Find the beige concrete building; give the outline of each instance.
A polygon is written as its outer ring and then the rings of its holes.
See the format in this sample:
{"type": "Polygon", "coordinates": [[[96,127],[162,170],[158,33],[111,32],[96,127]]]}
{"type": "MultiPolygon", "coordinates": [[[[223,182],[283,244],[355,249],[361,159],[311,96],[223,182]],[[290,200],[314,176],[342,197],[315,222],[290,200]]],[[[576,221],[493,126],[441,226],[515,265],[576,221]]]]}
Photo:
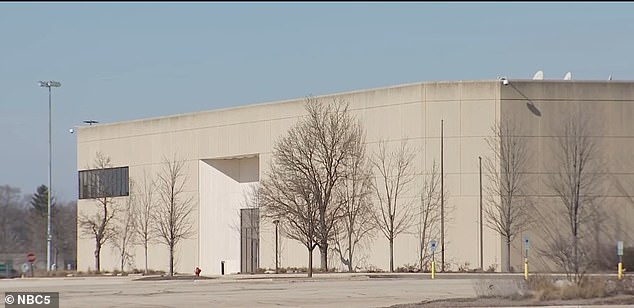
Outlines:
{"type": "MultiPolygon", "coordinates": [[[[599,153],[593,170],[607,172],[599,184],[603,189],[600,204],[605,205],[608,228],[598,233],[597,240],[605,245],[619,239],[631,241],[634,211],[630,196],[634,195],[634,160],[631,153],[634,149],[634,82],[606,81],[511,80],[507,85],[499,80],[485,81],[423,82],[321,96],[319,99],[329,100],[335,97],[349,102],[353,114],[360,119],[365,128],[368,154],[374,151],[379,140],[383,139],[396,146],[405,138],[416,150],[415,171],[418,175],[415,184],[404,198],[416,200],[422,178],[435,162],[440,163],[441,119],[443,123],[444,166],[447,207],[452,209],[446,222],[445,261],[448,269],[457,270],[460,265],[476,269],[480,263],[479,178],[479,157],[493,156],[484,139],[492,134],[491,127],[497,122],[509,120],[519,125],[529,146],[527,193],[537,206],[536,218],[546,216],[558,200],[548,188],[548,179],[558,166],[553,158],[553,141],[559,127],[569,115],[580,113],[592,127],[592,137],[597,141],[599,153]]],[[[274,143],[305,113],[304,99],[299,99],[85,127],[77,130],[77,166],[80,173],[80,199],[78,203],[78,215],[93,213],[97,209],[90,193],[90,181],[88,175],[98,151],[109,157],[119,185],[114,201],[123,205],[128,197],[128,180],[142,181],[144,174],[153,175],[161,170],[163,157],[181,157],[186,159],[185,193],[192,198],[194,206],[190,218],[193,234],[177,246],[176,272],[192,273],[196,266],[203,268],[203,274],[220,274],[224,263],[224,273],[249,272],[254,268],[275,268],[275,236],[273,223],[263,219],[259,221],[259,236],[248,235],[252,231],[240,227],[240,209],[245,206],[244,197],[250,186],[260,180],[268,168],[274,143]]],[[[358,251],[359,268],[389,268],[388,241],[377,231],[375,236],[358,251]]],[[[541,228],[533,226],[514,239],[511,257],[512,266],[519,270],[523,263],[522,236],[529,235],[531,239],[531,261],[533,268],[540,270],[553,269],[546,258],[537,256],[541,228]]],[[[483,234],[483,268],[495,265],[498,271],[506,258],[503,239],[496,232],[485,226],[483,234]]],[[[418,245],[413,226],[410,234],[402,234],[395,241],[395,267],[417,263],[418,245]]],[[[280,236],[280,267],[307,267],[306,251],[302,245],[280,236]]],[[[94,269],[94,239],[80,236],[78,243],[78,270],[94,269]]],[[[149,269],[164,270],[168,269],[168,250],[165,245],[152,244],[149,250],[149,269]]],[[[111,242],[106,244],[102,252],[102,271],[119,268],[119,260],[111,242]]],[[[134,249],[134,268],[144,268],[143,249],[137,245],[134,249]]],[[[344,268],[334,255],[330,259],[331,267],[344,268]]],[[[316,248],[314,265],[319,267],[319,254],[316,248]]]]}

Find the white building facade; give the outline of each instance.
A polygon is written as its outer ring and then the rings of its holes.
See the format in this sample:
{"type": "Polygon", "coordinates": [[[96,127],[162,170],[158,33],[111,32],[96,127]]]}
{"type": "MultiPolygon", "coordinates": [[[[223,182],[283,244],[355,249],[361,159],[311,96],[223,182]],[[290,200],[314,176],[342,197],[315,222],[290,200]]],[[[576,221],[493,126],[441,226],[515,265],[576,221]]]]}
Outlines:
{"type": "MultiPolygon", "coordinates": [[[[513,267],[522,269],[523,259],[522,235],[539,238],[539,229],[527,229],[514,240],[511,256],[506,255],[503,238],[485,225],[482,237],[483,249],[480,261],[480,188],[479,157],[493,156],[484,139],[493,135],[491,127],[503,120],[518,122],[525,129],[530,155],[530,195],[545,206],[557,201],[545,183],[553,168],[549,142],[565,115],[581,113],[594,120],[601,151],[601,159],[610,175],[606,181],[618,180],[623,189],[606,183],[606,209],[618,222],[619,227],[600,234],[607,241],[630,236],[634,214],[629,196],[634,195],[634,160],[631,155],[634,145],[634,82],[588,81],[510,80],[508,86],[497,80],[484,81],[424,82],[320,96],[320,100],[339,99],[348,102],[353,115],[360,120],[365,130],[368,155],[377,149],[378,140],[386,140],[391,147],[405,139],[417,151],[413,166],[418,178],[404,199],[417,200],[423,177],[441,158],[441,119],[443,123],[443,164],[448,212],[445,228],[445,262],[448,270],[457,270],[459,266],[470,268],[500,266],[509,256],[513,267]]],[[[194,232],[191,237],[180,242],[176,251],[176,272],[191,273],[198,265],[206,275],[252,272],[259,268],[275,268],[275,228],[271,221],[258,218],[259,230],[247,230],[244,219],[245,197],[268,170],[274,144],[305,113],[305,99],[299,99],[202,112],[83,127],[77,130],[77,171],[91,171],[97,152],[109,157],[113,168],[122,168],[121,185],[142,182],[144,175],[154,176],[163,169],[163,158],[179,157],[185,160],[185,193],[194,201],[189,220],[194,232]]],[[[358,269],[389,269],[389,244],[379,231],[358,250],[358,269]]],[[[396,238],[394,250],[395,267],[418,264],[418,240],[414,228],[396,238]]],[[[280,235],[280,267],[307,267],[307,253],[303,246],[280,235]]],[[[78,225],[78,270],[94,269],[94,238],[83,236],[78,225]]],[[[160,243],[152,243],[149,250],[148,264],[151,269],[168,270],[168,248],[160,243]]],[[[120,261],[111,243],[106,243],[101,255],[102,270],[118,269],[120,261]]],[[[78,216],[97,211],[96,201],[80,193],[78,216]]],[[[134,246],[134,268],[144,268],[143,247],[134,246]]],[[[535,257],[534,269],[548,270],[552,267],[545,259],[535,257]]],[[[124,189],[114,201],[117,205],[124,204],[128,197],[124,189]]],[[[330,267],[344,269],[339,259],[331,254],[330,267]]],[[[313,255],[318,267],[319,252],[316,248],[313,255]]]]}

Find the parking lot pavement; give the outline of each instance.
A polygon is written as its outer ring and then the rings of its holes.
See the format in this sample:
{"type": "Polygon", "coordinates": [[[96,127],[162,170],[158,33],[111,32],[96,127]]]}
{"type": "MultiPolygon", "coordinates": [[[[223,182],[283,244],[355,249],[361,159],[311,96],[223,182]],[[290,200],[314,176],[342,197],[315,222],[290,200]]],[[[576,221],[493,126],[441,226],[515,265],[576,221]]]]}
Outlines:
{"type": "Polygon", "coordinates": [[[0,292],[60,292],[60,307],[210,307],[331,307],[335,306],[356,307],[384,307],[396,304],[413,303],[433,299],[474,297],[475,295],[470,279],[442,279],[432,280],[414,276],[407,276],[403,278],[371,278],[366,275],[318,275],[310,280],[303,275],[290,275],[274,278],[266,275],[254,276],[243,276],[235,275],[202,280],[169,280],[135,281],[136,277],[83,277],[14,279],[0,281],[0,292]]]}

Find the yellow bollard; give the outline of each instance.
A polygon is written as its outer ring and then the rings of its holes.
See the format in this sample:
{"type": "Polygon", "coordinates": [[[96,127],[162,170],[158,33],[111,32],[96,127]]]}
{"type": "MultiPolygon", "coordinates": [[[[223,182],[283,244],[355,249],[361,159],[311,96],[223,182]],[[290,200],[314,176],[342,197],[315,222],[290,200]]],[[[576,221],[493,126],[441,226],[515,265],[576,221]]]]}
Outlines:
{"type": "Polygon", "coordinates": [[[436,262],[432,261],[431,266],[431,279],[434,279],[435,277],[435,263],[436,262]]]}
{"type": "Polygon", "coordinates": [[[618,280],[621,280],[623,275],[622,272],[622,262],[619,262],[618,265],[618,280]]]}
{"type": "Polygon", "coordinates": [[[525,261],[524,270],[524,276],[525,280],[528,280],[528,263],[529,262],[525,261]]]}

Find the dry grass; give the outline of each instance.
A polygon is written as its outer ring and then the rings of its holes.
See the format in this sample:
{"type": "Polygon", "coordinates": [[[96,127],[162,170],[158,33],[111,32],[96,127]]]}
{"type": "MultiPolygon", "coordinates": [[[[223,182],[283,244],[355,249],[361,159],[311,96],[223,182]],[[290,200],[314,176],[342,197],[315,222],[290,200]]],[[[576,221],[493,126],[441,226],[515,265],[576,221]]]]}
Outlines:
{"type": "Polygon", "coordinates": [[[558,300],[583,299],[602,298],[616,293],[609,287],[610,281],[604,278],[590,277],[586,277],[578,284],[571,283],[566,280],[555,281],[552,277],[536,276],[531,276],[528,281],[527,287],[532,293],[535,298],[541,301],[558,300]]]}

